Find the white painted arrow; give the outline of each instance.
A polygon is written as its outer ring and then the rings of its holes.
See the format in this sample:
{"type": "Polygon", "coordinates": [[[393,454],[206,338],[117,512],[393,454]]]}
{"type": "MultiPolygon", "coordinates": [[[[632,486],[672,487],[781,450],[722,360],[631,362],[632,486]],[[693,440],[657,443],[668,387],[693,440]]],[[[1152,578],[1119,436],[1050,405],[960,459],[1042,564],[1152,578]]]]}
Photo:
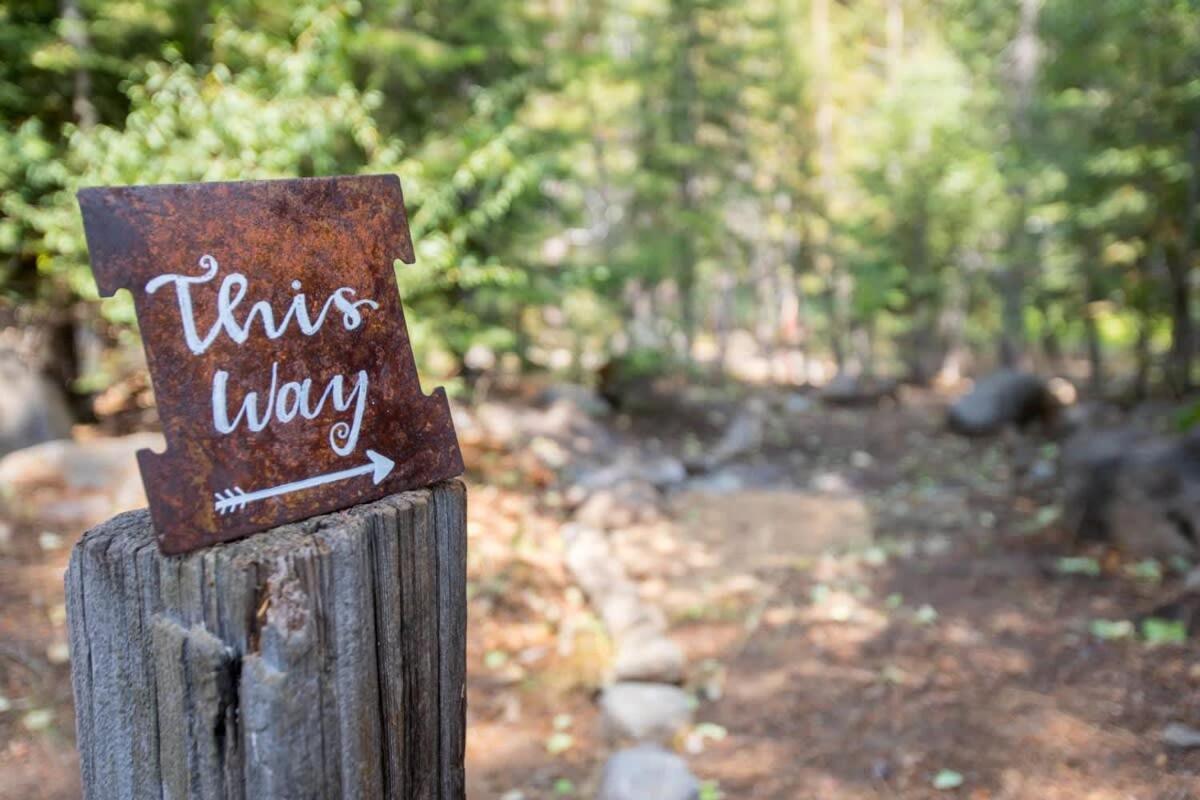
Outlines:
{"type": "Polygon", "coordinates": [[[221,514],[226,514],[241,510],[250,503],[277,496],[304,490],[329,483],[336,482],[371,473],[373,482],[376,486],[394,469],[394,461],[368,448],[365,452],[370,462],[360,466],[303,479],[256,491],[246,492],[238,486],[215,494],[214,509],[221,514]]]}

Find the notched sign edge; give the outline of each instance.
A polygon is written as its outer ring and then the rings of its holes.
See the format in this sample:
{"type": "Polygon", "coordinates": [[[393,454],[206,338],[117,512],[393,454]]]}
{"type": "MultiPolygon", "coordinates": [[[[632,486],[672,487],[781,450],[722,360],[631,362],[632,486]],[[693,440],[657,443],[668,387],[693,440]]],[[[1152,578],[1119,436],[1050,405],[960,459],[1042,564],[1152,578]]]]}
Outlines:
{"type": "MultiPolygon", "coordinates": [[[[171,435],[166,419],[162,420],[167,447],[161,452],[143,448],[136,454],[162,552],[169,554],[182,553],[204,545],[233,540],[278,525],[351,506],[403,489],[415,488],[462,474],[464,468],[444,387],[437,387],[427,394],[421,389],[409,340],[394,265],[396,260],[410,265],[416,260],[400,180],[393,174],[347,177],[82,188],[77,192],[93,271],[101,297],[110,297],[123,288],[132,291],[140,325],[144,322],[137,275],[156,270],[157,265],[132,263],[148,256],[145,222],[134,219],[137,214],[155,214],[153,196],[158,194],[204,192],[210,197],[223,191],[290,191],[298,187],[297,196],[327,186],[331,192],[340,191],[339,181],[379,181],[378,191],[395,217],[386,246],[391,260],[386,266],[366,264],[364,270],[387,269],[384,285],[394,296],[396,320],[384,319],[387,326],[398,325],[400,339],[387,357],[396,360],[391,380],[399,385],[387,387],[384,403],[405,405],[395,417],[385,417],[382,422],[395,429],[376,433],[408,448],[411,436],[421,447],[414,467],[377,477],[365,492],[360,488],[341,499],[297,501],[303,511],[273,510],[268,523],[215,524],[212,530],[183,530],[174,527],[181,503],[159,493],[179,484],[177,478],[160,474],[171,459],[187,459],[187,440],[181,442],[171,435]],[[380,484],[390,482],[396,484],[377,491],[380,484]]],[[[156,396],[162,398],[151,339],[143,330],[143,343],[156,396]]],[[[377,467],[376,453],[361,445],[356,457],[366,453],[377,467]]],[[[389,455],[401,458],[395,450],[389,455]]]]}

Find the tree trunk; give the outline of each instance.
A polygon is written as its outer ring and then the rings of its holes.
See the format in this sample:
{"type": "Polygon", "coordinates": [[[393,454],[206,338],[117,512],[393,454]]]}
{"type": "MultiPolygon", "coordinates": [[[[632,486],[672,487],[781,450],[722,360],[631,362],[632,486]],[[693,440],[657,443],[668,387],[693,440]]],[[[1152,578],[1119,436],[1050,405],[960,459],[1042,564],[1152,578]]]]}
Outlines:
{"type": "Polygon", "coordinates": [[[959,262],[959,269],[949,269],[946,292],[946,300],[939,315],[938,324],[939,337],[944,344],[941,358],[934,372],[934,379],[948,385],[955,385],[963,378],[966,349],[966,322],[968,315],[969,289],[967,276],[972,259],[964,257],[959,262]]]}
{"type": "Polygon", "coordinates": [[[1152,357],[1151,339],[1153,316],[1147,287],[1155,280],[1155,274],[1161,265],[1162,247],[1156,243],[1152,248],[1149,261],[1144,259],[1138,262],[1139,279],[1142,285],[1134,295],[1133,305],[1138,321],[1138,335],[1135,345],[1135,373],[1133,389],[1133,401],[1140,402],[1148,398],[1152,357]]]}
{"type": "Polygon", "coordinates": [[[696,204],[694,195],[695,185],[692,164],[696,124],[696,81],[691,61],[697,38],[694,10],[689,4],[676,4],[675,22],[683,28],[683,42],[677,57],[674,102],[671,109],[671,128],[673,141],[686,155],[677,177],[677,191],[683,225],[678,226],[676,275],[679,292],[681,324],[684,340],[685,360],[690,363],[693,357],[696,329],[696,261],[695,234],[691,228],[691,216],[696,204]]]}
{"type": "Polygon", "coordinates": [[[798,356],[797,374],[793,374],[793,381],[801,385],[807,385],[809,380],[809,354],[808,347],[811,328],[807,296],[803,284],[803,275],[812,269],[806,226],[801,223],[800,230],[800,237],[790,260],[791,268],[791,283],[794,288],[796,303],[795,345],[798,356]]]}
{"type": "MultiPolygon", "coordinates": [[[[1010,229],[1006,269],[1001,281],[1003,331],[999,355],[1002,365],[1016,367],[1023,357],[1025,344],[1022,293],[1029,267],[1027,262],[1032,256],[1027,229],[1028,203],[1027,176],[1019,174],[1009,177],[1013,181],[1016,206],[1010,229]]],[[[1012,46],[1011,73],[1012,108],[1014,137],[1019,156],[1019,162],[1023,162],[1031,146],[1032,130],[1031,110],[1039,60],[1038,22],[1042,0],[1020,0],[1019,27],[1012,46]]]]}
{"type": "Polygon", "coordinates": [[[1103,392],[1105,380],[1102,344],[1096,317],[1098,309],[1097,305],[1103,298],[1097,273],[1099,257],[1096,246],[1092,243],[1084,254],[1086,262],[1083,267],[1085,307],[1083,317],[1089,368],[1089,391],[1093,398],[1099,398],[1103,392]]]}
{"type": "Polygon", "coordinates": [[[903,55],[904,27],[903,0],[886,0],[886,37],[887,59],[887,78],[889,86],[895,88],[898,83],[899,73],[899,68],[903,55]]]}
{"type": "Polygon", "coordinates": [[[712,374],[715,379],[722,378],[725,374],[730,334],[734,324],[735,307],[737,280],[733,269],[735,248],[731,245],[726,246],[726,261],[718,273],[716,280],[717,290],[712,299],[713,305],[713,317],[715,321],[716,353],[712,367],[712,374]]]}
{"type": "Polygon", "coordinates": [[[834,135],[835,110],[832,89],[832,49],[831,0],[811,0],[811,16],[814,90],[816,98],[815,124],[818,170],[817,185],[824,219],[814,247],[816,269],[826,282],[830,347],[839,372],[847,368],[850,300],[853,294],[853,279],[842,267],[834,253],[833,219],[831,210],[836,181],[834,171],[836,158],[834,135]]]}
{"type": "Polygon", "coordinates": [[[60,7],[62,22],[63,38],[74,51],[79,64],[74,71],[73,77],[74,81],[72,107],[79,128],[86,129],[95,125],[98,120],[96,109],[92,101],[91,75],[86,65],[90,51],[90,38],[80,9],[79,0],[62,0],[60,7]]]}
{"type": "Polygon", "coordinates": [[[1150,330],[1151,322],[1148,313],[1145,309],[1139,309],[1139,316],[1138,337],[1135,344],[1135,375],[1133,385],[1133,401],[1138,402],[1144,401],[1148,397],[1149,389],[1149,377],[1151,366],[1150,330]]]}
{"type": "Polygon", "coordinates": [[[85,798],[386,798],[460,800],[464,797],[466,494],[461,482],[450,481],[178,557],[161,556],[147,511],[125,513],[88,532],[73,549],[66,582],[78,740],[85,798]]]}
{"type": "Polygon", "coordinates": [[[1171,265],[1169,270],[1172,312],[1172,329],[1171,368],[1172,382],[1179,393],[1189,392],[1192,387],[1192,369],[1195,356],[1196,336],[1192,318],[1190,276],[1194,259],[1196,230],[1200,215],[1200,128],[1194,128],[1189,135],[1188,148],[1191,169],[1187,184],[1187,207],[1178,262],[1171,265]]]}

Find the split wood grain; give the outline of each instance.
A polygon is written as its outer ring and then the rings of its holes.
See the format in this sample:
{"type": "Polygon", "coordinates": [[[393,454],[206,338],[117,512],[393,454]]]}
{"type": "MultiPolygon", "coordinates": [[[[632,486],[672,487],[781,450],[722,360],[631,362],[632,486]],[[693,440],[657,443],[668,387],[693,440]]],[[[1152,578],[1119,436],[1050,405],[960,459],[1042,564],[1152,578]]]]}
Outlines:
{"type": "Polygon", "coordinates": [[[86,533],[74,549],[66,578],[73,681],[84,796],[90,800],[157,798],[161,800],[268,800],[272,798],[400,798],[404,800],[461,800],[464,796],[466,584],[466,491],[460,481],[450,481],[181,556],[160,555],[147,511],[124,513],[86,533]]]}

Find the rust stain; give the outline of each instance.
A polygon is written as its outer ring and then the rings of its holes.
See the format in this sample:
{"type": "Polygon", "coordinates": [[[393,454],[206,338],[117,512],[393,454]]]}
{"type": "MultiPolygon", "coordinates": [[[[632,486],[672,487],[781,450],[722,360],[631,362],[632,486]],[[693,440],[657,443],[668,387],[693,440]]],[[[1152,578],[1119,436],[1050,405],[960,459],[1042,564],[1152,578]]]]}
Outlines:
{"type": "Polygon", "coordinates": [[[101,295],[131,290],[168,448],[162,454],[141,450],[138,459],[162,552],[179,553],[460,475],[464,468],[444,391],[421,393],[393,269],[395,258],[412,264],[413,251],[399,180],[392,175],[272,181],[91,188],[78,192],[92,264],[101,295]]]}

